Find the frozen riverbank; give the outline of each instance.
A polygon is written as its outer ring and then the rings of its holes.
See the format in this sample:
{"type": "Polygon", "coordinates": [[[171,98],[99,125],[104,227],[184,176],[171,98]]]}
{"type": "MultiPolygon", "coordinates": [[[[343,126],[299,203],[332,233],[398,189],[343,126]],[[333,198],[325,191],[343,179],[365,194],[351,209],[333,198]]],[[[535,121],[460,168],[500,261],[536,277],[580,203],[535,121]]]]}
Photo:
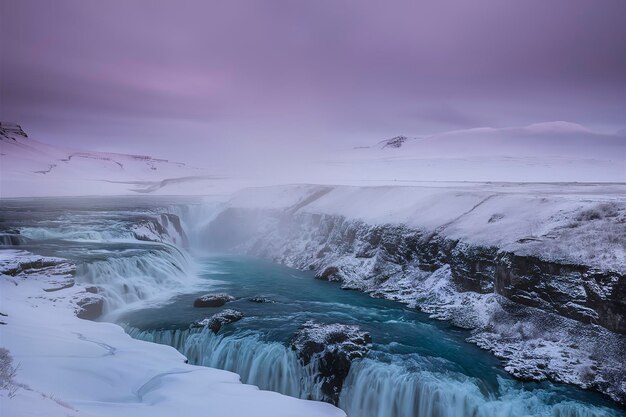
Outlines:
{"type": "Polygon", "coordinates": [[[1,306],[0,345],[8,349],[17,368],[16,375],[7,390],[0,390],[0,408],[2,416],[116,416],[154,417],[178,415],[191,416],[214,415],[240,417],[249,415],[275,417],[309,416],[313,417],[344,416],[343,412],[328,404],[296,399],[240,383],[238,374],[186,364],[185,358],[173,348],[134,340],[117,325],[83,320],[76,317],[77,303],[88,295],[84,286],[78,285],[56,291],[59,282],[71,275],[71,266],[61,260],[33,255],[23,251],[3,250],[0,254],[0,282],[1,306]],[[15,266],[28,265],[28,269],[16,273],[15,266]]]}

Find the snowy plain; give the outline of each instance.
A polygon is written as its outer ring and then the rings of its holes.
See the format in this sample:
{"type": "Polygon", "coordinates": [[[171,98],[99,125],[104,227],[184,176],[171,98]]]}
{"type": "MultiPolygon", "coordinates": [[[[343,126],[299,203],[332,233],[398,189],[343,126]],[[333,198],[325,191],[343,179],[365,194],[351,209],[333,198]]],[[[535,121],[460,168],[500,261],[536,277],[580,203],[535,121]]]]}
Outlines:
{"type": "Polygon", "coordinates": [[[478,189],[486,184],[497,184],[513,189],[518,187],[530,194],[535,186],[539,193],[548,193],[561,187],[568,189],[588,184],[592,193],[594,184],[626,183],[626,137],[624,132],[612,133],[595,132],[575,123],[557,122],[540,123],[514,128],[486,128],[449,132],[419,138],[409,137],[398,147],[384,146],[387,141],[351,148],[339,144],[310,152],[291,153],[278,149],[255,155],[254,160],[226,160],[218,153],[211,153],[209,143],[205,163],[198,167],[148,155],[135,155],[101,152],[85,149],[68,149],[28,135],[28,126],[23,129],[15,123],[0,122],[0,194],[2,198],[15,197],[143,194],[184,195],[230,194],[242,188],[296,183],[365,186],[406,186],[465,187],[478,189]]]}

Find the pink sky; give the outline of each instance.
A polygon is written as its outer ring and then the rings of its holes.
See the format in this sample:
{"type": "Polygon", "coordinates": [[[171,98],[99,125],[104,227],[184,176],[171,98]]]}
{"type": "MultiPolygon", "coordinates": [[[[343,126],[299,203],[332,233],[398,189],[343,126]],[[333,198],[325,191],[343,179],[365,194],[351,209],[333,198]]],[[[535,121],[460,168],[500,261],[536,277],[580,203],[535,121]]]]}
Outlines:
{"type": "Polygon", "coordinates": [[[200,163],[207,154],[221,153],[232,158],[245,147],[251,155],[268,149],[272,152],[316,149],[320,147],[344,148],[370,143],[399,134],[414,136],[488,126],[499,128],[562,120],[610,133],[626,127],[626,4],[623,0],[429,1],[139,1],[53,1],[5,0],[0,3],[0,33],[2,56],[0,63],[1,120],[17,121],[40,139],[63,145],[121,152],[137,152],[200,163]]]}

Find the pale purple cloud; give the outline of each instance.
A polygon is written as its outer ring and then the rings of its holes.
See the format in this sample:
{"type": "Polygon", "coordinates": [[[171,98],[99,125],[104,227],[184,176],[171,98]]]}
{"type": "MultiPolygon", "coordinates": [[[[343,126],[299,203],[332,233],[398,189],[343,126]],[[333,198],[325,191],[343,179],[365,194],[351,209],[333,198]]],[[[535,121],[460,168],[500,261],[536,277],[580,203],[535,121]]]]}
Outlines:
{"type": "Polygon", "coordinates": [[[556,120],[565,120],[614,131],[626,125],[626,3],[621,0],[573,0],[508,2],[499,0],[457,1],[237,1],[58,1],[6,0],[0,3],[0,34],[2,53],[0,68],[1,118],[18,121],[37,134],[58,142],[120,151],[151,147],[162,154],[201,159],[197,152],[235,152],[240,143],[260,142],[301,148],[323,143],[366,143],[398,133],[415,135],[487,125],[501,127],[556,120]]]}

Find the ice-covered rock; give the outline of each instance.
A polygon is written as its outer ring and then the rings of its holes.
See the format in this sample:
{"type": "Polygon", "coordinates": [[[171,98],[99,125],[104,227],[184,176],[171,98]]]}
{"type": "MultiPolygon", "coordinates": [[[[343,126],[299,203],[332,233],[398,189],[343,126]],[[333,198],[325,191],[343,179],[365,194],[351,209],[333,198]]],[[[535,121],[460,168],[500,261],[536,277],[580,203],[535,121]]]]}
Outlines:
{"type": "Polygon", "coordinates": [[[368,350],[368,344],[372,343],[369,333],[362,331],[358,326],[341,324],[320,324],[309,320],[296,332],[291,341],[291,346],[304,366],[311,368],[315,379],[320,385],[323,396],[323,400],[336,405],[345,379],[350,369],[352,361],[364,357],[368,350]]]}
{"type": "Polygon", "coordinates": [[[213,294],[207,294],[199,297],[194,300],[193,306],[198,308],[211,307],[220,307],[228,302],[236,300],[233,296],[223,293],[215,293],[213,294]]]}
{"type": "Polygon", "coordinates": [[[176,214],[170,213],[161,213],[160,215],[152,217],[147,217],[143,219],[139,219],[132,227],[132,231],[135,238],[139,240],[166,243],[177,245],[185,248],[188,244],[188,239],[184,230],[181,224],[180,218],[176,214]]]}
{"type": "Polygon", "coordinates": [[[0,136],[10,140],[14,140],[12,136],[20,136],[25,138],[29,137],[27,135],[19,124],[10,122],[0,122],[0,136]]]}
{"type": "Polygon", "coordinates": [[[206,327],[213,331],[214,333],[218,333],[223,326],[227,324],[233,323],[242,319],[244,315],[240,311],[232,309],[226,309],[200,321],[192,323],[191,327],[206,327]]]}
{"type": "Polygon", "coordinates": [[[98,318],[102,315],[104,306],[104,300],[102,296],[95,294],[88,293],[77,302],[78,309],[77,307],[76,314],[78,318],[89,320],[94,320],[98,318]]]}

